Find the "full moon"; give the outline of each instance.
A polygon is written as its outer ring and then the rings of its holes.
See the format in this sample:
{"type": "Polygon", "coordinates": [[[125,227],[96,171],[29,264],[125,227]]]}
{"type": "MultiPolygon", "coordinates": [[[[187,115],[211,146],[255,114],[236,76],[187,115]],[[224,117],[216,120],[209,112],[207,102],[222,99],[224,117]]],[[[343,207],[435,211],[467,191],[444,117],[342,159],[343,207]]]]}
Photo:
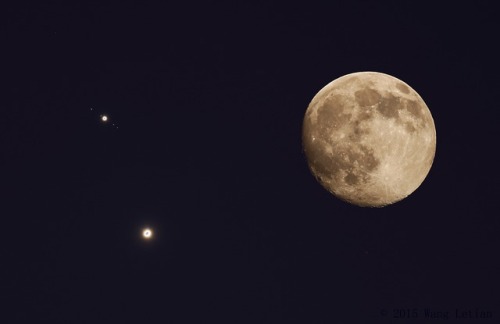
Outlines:
{"type": "Polygon", "coordinates": [[[375,72],[359,72],[343,76],[329,83],[314,96],[307,109],[303,120],[302,139],[303,149],[310,171],[321,185],[339,199],[361,207],[383,207],[404,199],[416,190],[422,183],[430,170],[434,159],[436,147],[436,132],[433,118],[426,104],[417,92],[404,82],[387,74],[375,72]]]}

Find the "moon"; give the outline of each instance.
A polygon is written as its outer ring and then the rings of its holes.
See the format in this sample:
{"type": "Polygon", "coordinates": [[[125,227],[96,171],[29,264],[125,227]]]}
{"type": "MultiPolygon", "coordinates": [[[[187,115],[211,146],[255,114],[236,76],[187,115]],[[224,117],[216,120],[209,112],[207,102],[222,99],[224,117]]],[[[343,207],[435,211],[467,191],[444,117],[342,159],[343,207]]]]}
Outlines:
{"type": "Polygon", "coordinates": [[[345,75],[329,83],[314,96],[305,113],[302,131],[302,146],[310,171],[321,185],[336,197],[351,204],[363,207],[383,207],[402,200],[414,192],[422,183],[430,171],[436,151],[436,130],[430,110],[417,92],[404,82],[387,74],[376,72],[358,72],[345,75]]]}

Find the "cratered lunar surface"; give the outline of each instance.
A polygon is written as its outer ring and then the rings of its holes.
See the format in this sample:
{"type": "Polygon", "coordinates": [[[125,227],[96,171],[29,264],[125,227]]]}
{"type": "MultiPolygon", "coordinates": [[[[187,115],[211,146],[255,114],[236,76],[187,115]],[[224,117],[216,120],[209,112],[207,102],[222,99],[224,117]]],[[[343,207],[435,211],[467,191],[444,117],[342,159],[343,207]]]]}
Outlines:
{"type": "Polygon", "coordinates": [[[403,81],[387,74],[375,72],[359,72],[343,76],[328,84],[315,95],[308,107],[303,122],[302,139],[303,149],[311,172],[322,186],[338,198],[359,206],[382,207],[404,199],[419,187],[427,175],[432,165],[436,148],[436,131],[432,116],[426,104],[416,91],[403,81]]]}

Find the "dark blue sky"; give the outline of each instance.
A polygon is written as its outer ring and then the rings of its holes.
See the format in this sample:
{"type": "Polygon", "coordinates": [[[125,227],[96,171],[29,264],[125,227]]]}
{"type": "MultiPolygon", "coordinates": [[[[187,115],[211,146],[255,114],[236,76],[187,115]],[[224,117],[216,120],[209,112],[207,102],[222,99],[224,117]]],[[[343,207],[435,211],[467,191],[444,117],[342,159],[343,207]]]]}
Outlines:
{"type": "Polygon", "coordinates": [[[0,31],[2,53],[0,141],[1,245],[0,323],[377,323],[391,323],[380,311],[407,308],[446,310],[478,307],[493,311],[498,320],[498,263],[496,257],[499,244],[497,149],[499,26],[493,3],[456,3],[443,9],[435,4],[355,1],[325,4],[254,1],[241,5],[204,2],[156,6],[132,1],[117,5],[56,3],[6,8],[0,31]],[[310,99],[327,83],[347,73],[370,70],[390,74],[408,83],[423,97],[433,115],[438,135],[435,162],[424,184],[406,200],[379,210],[349,206],[327,193],[311,176],[300,147],[302,119],[310,99]],[[156,241],[146,244],[138,239],[139,229],[148,223],[156,229],[156,241]],[[107,113],[118,129],[101,124],[97,116],[107,113]]]}

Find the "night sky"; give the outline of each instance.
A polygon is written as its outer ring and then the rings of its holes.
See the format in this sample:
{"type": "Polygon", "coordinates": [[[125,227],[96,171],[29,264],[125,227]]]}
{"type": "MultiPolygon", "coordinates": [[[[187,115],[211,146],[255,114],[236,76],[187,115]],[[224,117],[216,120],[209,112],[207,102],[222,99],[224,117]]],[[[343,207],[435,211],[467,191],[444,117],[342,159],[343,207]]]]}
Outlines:
{"type": "MultiPolygon", "coordinates": [[[[431,323],[440,321],[425,319],[425,309],[448,313],[453,323],[456,309],[491,311],[494,318],[478,320],[479,324],[500,322],[499,199],[500,191],[498,130],[500,77],[498,39],[500,23],[494,2],[454,2],[449,5],[411,1],[374,2],[357,0],[316,4],[312,2],[165,2],[162,6],[126,1],[114,5],[52,1],[4,7],[0,24],[1,55],[0,156],[0,323],[287,323],[431,323]],[[405,81],[421,95],[432,113],[437,130],[437,148],[433,166],[423,184],[405,200],[383,208],[359,208],[336,199],[318,184],[308,169],[301,142],[302,120],[309,102],[323,86],[342,75],[361,71],[384,72],[405,81]],[[395,319],[402,309],[417,310],[418,319],[395,319]],[[154,228],[154,240],[141,240],[141,228],[154,228]],[[101,113],[110,117],[106,124],[99,120],[101,113]]],[[[459,323],[476,323],[467,318],[459,323]]]]}

